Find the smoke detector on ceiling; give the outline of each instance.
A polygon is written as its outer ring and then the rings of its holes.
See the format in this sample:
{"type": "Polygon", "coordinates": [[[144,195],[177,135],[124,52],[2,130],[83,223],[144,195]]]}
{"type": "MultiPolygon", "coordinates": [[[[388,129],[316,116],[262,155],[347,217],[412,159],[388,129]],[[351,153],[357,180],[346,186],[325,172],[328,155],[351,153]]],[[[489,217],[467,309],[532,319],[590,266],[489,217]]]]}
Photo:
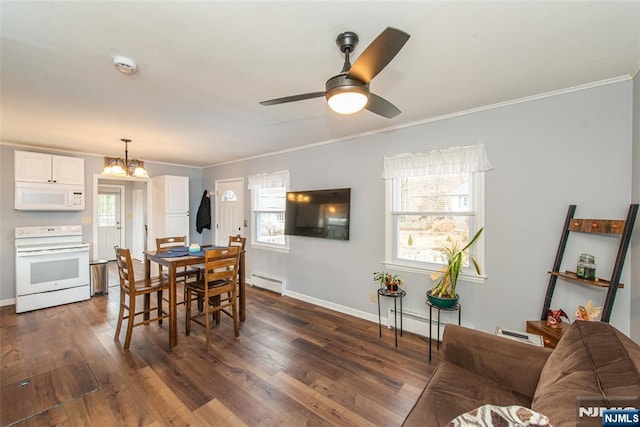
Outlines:
{"type": "Polygon", "coordinates": [[[137,72],[137,65],[133,59],[127,57],[121,56],[114,56],[113,59],[113,64],[117,70],[124,74],[128,75],[133,74],[137,72]]]}

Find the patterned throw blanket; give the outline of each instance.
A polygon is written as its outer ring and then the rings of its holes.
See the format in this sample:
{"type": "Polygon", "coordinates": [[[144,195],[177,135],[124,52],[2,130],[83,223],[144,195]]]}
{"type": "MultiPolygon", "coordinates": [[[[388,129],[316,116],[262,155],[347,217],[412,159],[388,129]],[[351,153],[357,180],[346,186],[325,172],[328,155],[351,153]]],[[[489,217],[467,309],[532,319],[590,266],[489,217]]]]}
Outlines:
{"type": "Polygon", "coordinates": [[[502,406],[484,405],[457,417],[448,424],[447,427],[464,427],[473,426],[482,427],[486,426],[497,427],[552,427],[547,417],[530,409],[520,406],[502,406]]]}

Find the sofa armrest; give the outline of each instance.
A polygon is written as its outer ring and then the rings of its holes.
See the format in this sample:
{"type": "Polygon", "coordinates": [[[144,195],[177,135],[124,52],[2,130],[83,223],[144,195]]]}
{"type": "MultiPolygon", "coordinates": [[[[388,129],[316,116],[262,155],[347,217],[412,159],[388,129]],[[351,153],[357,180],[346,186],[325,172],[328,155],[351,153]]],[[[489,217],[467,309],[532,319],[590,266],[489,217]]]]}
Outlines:
{"type": "Polygon", "coordinates": [[[444,360],[494,382],[502,386],[527,396],[533,397],[543,367],[552,350],[547,348],[539,347],[483,332],[452,324],[447,324],[443,336],[443,354],[444,360]]]}

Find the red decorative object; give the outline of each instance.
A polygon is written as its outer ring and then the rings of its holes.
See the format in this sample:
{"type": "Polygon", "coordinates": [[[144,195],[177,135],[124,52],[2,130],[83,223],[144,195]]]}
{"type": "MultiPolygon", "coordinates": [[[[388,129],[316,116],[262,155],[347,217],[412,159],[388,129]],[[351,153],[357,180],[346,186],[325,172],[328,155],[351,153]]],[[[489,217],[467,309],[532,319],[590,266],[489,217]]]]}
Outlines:
{"type": "Polygon", "coordinates": [[[546,323],[548,327],[555,328],[562,328],[562,318],[569,320],[567,315],[562,309],[554,310],[549,309],[547,312],[547,321],[546,323]]]}

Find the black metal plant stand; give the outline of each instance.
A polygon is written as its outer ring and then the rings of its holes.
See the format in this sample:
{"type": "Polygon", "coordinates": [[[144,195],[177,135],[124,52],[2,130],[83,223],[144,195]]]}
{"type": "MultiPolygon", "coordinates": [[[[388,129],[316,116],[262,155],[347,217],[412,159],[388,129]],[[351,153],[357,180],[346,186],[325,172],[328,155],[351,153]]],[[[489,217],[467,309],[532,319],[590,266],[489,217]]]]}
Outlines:
{"type": "Polygon", "coordinates": [[[432,311],[434,307],[437,311],[437,349],[441,348],[440,347],[440,315],[442,310],[447,311],[458,311],[458,325],[462,324],[461,323],[461,312],[462,310],[461,305],[458,301],[454,306],[447,308],[442,308],[435,305],[427,299],[426,302],[429,307],[429,363],[432,359],[432,318],[433,320],[432,311]]]}
{"type": "Polygon", "coordinates": [[[397,316],[398,312],[396,303],[399,298],[400,302],[400,335],[403,336],[403,319],[402,321],[403,315],[402,300],[406,294],[406,291],[399,289],[396,291],[390,291],[384,286],[378,289],[377,294],[379,325],[379,335],[382,339],[381,315],[380,310],[380,296],[393,298],[394,306],[394,321],[395,343],[396,349],[398,345],[397,332],[397,316]]]}

